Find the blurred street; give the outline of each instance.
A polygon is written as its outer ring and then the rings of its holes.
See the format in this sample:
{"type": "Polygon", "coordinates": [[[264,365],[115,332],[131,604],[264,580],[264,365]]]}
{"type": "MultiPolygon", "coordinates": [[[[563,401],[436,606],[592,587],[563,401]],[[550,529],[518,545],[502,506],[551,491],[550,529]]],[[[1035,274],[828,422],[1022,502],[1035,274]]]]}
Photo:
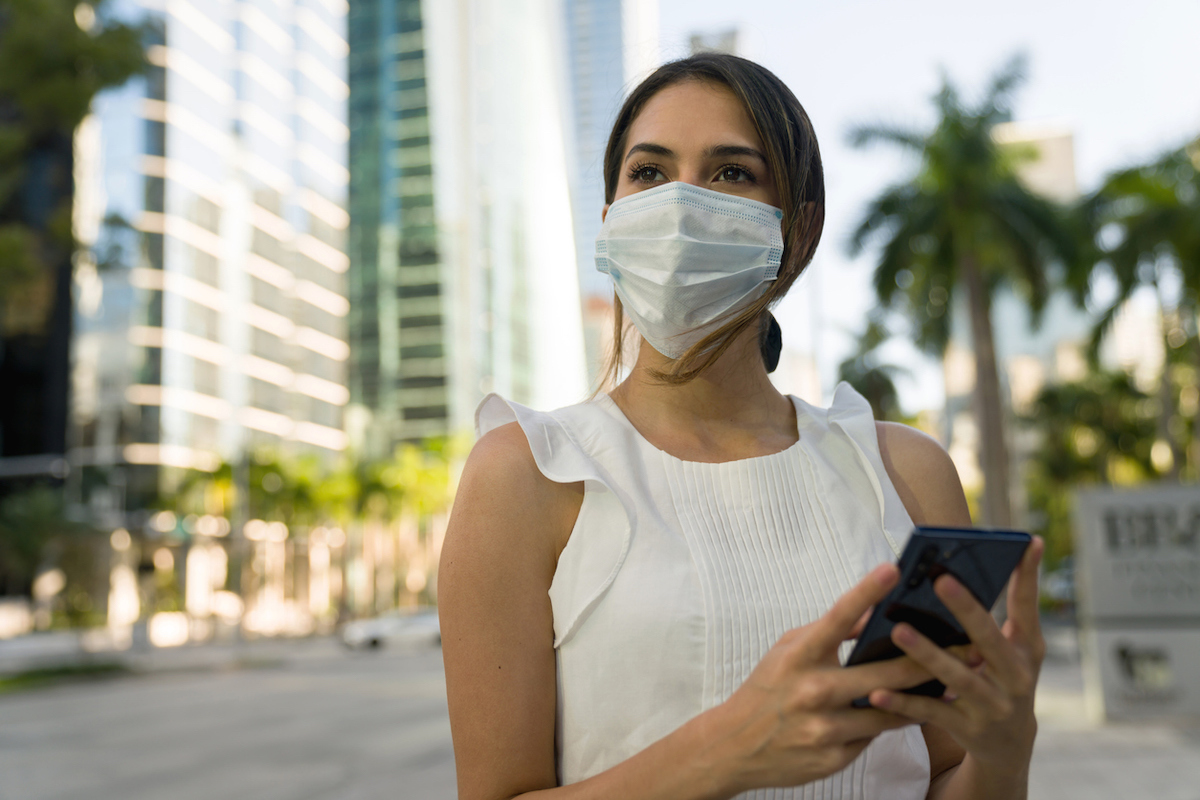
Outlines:
{"type": "Polygon", "coordinates": [[[453,764],[439,649],[348,653],[333,638],[282,643],[248,644],[235,660],[231,649],[198,647],[165,651],[154,672],[81,682],[0,695],[0,800],[123,800],[227,798],[241,800],[378,800],[400,798],[448,799],[455,797],[453,764]]]}
{"type": "MultiPolygon", "coordinates": [[[[236,798],[240,800],[373,800],[377,798],[448,800],[455,796],[453,763],[439,650],[428,648],[349,652],[330,639],[245,644],[242,648],[196,647],[160,651],[154,661],[142,659],[132,675],[70,683],[0,695],[0,800],[141,800],[145,798],[236,798]]],[[[1030,800],[1200,800],[1200,720],[1190,724],[1095,725],[1084,714],[1081,677],[1070,629],[1053,629],[1038,701],[1040,729],[1033,765],[1030,800]]]]}

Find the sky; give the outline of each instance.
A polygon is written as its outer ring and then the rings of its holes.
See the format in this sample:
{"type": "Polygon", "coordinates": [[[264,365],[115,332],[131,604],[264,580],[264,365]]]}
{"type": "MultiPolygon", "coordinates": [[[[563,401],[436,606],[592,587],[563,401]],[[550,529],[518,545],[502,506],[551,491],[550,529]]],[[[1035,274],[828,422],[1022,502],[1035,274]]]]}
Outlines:
{"type": "MultiPolygon", "coordinates": [[[[1141,4],[1108,0],[1008,0],[1004,4],[938,0],[812,2],[808,0],[659,0],[660,42],[663,58],[686,56],[688,33],[737,27],[742,35],[742,54],[765,65],[791,87],[812,118],[822,150],[827,190],[827,219],[822,242],[811,268],[777,309],[787,347],[816,353],[826,395],[831,394],[838,362],[849,353],[874,301],[869,282],[874,252],[850,260],[845,243],[869,199],[912,172],[913,161],[880,147],[860,151],[848,147],[847,133],[854,125],[880,121],[923,130],[935,121],[931,99],[946,74],[968,101],[979,98],[989,78],[1017,52],[1028,55],[1028,80],[1016,93],[1016,121],[1063,123],[1074,132],[1077,183],[1083,193],[1096,188],[1108,172],[1153,157],[1198,135],[1200,126],[1200,0],[1149,0],[1141,4]]],[[[912,377],[898,381],[906,411],[941,407],[944,398],[940,368],[903,341],[894,340],[884,352],[888,359],[911,369],[912,377]]]]}

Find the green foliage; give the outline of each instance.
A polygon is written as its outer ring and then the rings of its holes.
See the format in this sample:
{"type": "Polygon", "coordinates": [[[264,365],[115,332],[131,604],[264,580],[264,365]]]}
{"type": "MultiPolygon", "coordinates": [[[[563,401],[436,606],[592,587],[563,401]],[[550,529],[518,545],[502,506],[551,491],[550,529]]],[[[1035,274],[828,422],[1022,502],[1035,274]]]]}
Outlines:
{"type": "MultiPolygon", "coordinates": [[[[1081,202],[1078,210],[1079,228],[1088,234],[1089,248],[1067,276],[1067,282],[1081,306],[1086,301],[1098,276],[1104,273],[1115,281],[1116,290],[1109,304],[1100,310],[1088,354],[1093,362],[1121,307],[1138,289],[1147,288],[1157,296],[1161,313],[1161,335],[1170,363],[1180,364],[1186,351],[1194,366],[1200,367],[1200,342],[1197,317],[1200,307],[1200,138],[1147,164],[1120,170],[1108,176],[1100,188],[1081,202]]],[[[1194,478],[1197,464],[1185,465],[1189,425],[1177,413],[1171,373],[1179,368],[1170,365],[1161,377],[1159,435],[1171,448],[1173,466],[1169,477],[1180,478],[1180,468],[1190,470],[1194,478]]]]}
{"type": "MultiPolygon", "coordinates": [[[[18,223],[0,223],[0,266],[0,281],[11,285],[24,285],[41,272],[44,266],[37,254],[39,248],[38,237],[25,225],[18,223]]],[[[0,289],[0,297],[3,297],[3,289],[0,289]]],[[[0,193],[4,187],[0,184],[0,193]]]]}
{"type": "Polygon", "coordinates": [[[0,695],[24,690],[51,686],[66,682],[119,676],[129,674],[129,668],[118,662],[98,661],[66,666],[46,668],[26,671],[0,678],[0,695]]]}
{"type": "Polygon", "coordinates": [[[1171,272],[1183,279],[1183,291],[1179,304],[1186,335],[1195,336],[1196,313],[1200,305],[1200,188],[1200,139],[1166,154],[1150,163],[1118,171],[1108,176],[1100,188],[1080,202],[1079,219],[1090,240],[1086,258],[1080,260],[1068,276],[1068,283],[1080,304],[1084,303],[1098,274],[1106,273],[1116,281],[1117,291],[1111,303],[1103,309],[1093,335],[1092,353],[1094,357],[1120,306],[1141,286],[1158,289],[1171,272]]]}
{"type": "Polygon", "coordinates": [[[908,372],[901,367],[880,363],[878,349],[890,336],[881,318],[876,317],[869,320],[866,329],[858,338],[855,350],[850,357],[838,364],[838,380],[847,382],[868,400],[877,420],[900,421],[903,415],[900,408],[898,392],[894,383],[895,376],[908,372]]]}
{"type": "Polygon", "coordinates": [[[104,0],[90,6],[72,0],[6,0],[0,7],[0,299],[13,300],[33,279],[49,270],[74,248],[69,197],[47,219],[30,224],[18,208],[17,195],[28,179],[27,166],[33,153],[49,150],[61,151],[87,113],[94,95],[104,89],[120,85],[144,69],[143,28],[103,20],[104,0]],[[83,29],[90,19],[90,30],[83,29]]]}
{"type": "Polygon", "coordinates": [[[94,532],[91,527],[69,519],[65,512],[61,491],[43,486],[36,486],[11,494],[0,501],[0,585],[7,593],[28,594],[35,574],[57,548],[60,553],[65,548],[69,549],[88,534],[94,532]]]}
{"type": "MultiPolygon", "coordinates": [[[[283,521],[306,528],[332,522],[343,524],[368,518],[391,520],[408,511],[421,516],[446,510],[451,502],[454,463],[464,450],[462,441],[443,437],[416,445],[408,444],[398,447],[391,458],[366,462],[349,457],[329,468],[315,455],[286,456],[277,451],[262,448],[251,455],[245,468],[248,518],[283,521]]],[[[209,514],[234,517],[241,466],[225,462],[214,472],[188,471],[174,492],[159,498],[158,507],[174,511],[181,516],[209,514]]]]}
{"type": "Polygon", "coordinates": [[[1047,543],[1046,563],[1051,567],[1072,552],[1071,509],[1073,491],[1082,486],[1102,484],[1135,484],[1158,477],[1151,458],[1158,407],[1156,399],[1139,390],[1125,372],[1093,372],[1080,381],[1046,386],[1020,421],[1039,433],[1039,442],[1025,475],[1030,507],[1047,543]]]}
{"type": "Polygon", "coordinates": [[[86,115],[93,97],[103,89],[120,85],[143,69],[142,28],[102,20],[105,1],[90,5],[91,13],[99,17],[88,32],[77,20],[77,0],[6,0],[0,15],[0,96],[17,109],[21,120],[19,125],[28,140],[56,132],[73,130],[86,115]]]}
{"type": "Polygon", "coordinates": [[[174,612],[183,611],[183,599],[178,577],[178,570],[174,569],[166,570],[156,569],[154,573],[154,604],[153,609],[154,613],[174,612]]]}

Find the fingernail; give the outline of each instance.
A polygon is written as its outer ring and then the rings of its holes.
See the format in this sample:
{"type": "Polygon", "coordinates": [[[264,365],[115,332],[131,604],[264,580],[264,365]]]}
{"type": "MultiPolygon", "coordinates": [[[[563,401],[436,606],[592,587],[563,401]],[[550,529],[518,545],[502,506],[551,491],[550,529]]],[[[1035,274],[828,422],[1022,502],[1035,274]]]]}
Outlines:
{"type": "Polygon", "coordinates": [[[917,641],[915,632],[912,628],[905,624],[901,624],[894,627],[894,638],[898,643],[906,645],[912,645],[917,641]]]}
{"type": "Polygon", "coordinates": [[[948,596],[956,598],[961,596],[963,591],[962,585],[952,577],[947,576],[940,581],[943,585],[943,592],[948,596]]]}
{"type": "Polygon", "coordinates": [[[885,708],[891,705],[892,699],[891,695],[885,692],[875,692],[869,697],[871,705],[872,705],[878,708],[885,708]]]}

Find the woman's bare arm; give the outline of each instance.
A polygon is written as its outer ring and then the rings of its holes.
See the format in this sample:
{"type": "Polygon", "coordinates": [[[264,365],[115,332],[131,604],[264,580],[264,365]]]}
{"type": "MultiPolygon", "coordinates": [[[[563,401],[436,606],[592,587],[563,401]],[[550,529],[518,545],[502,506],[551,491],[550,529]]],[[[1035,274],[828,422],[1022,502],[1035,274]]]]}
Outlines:
{"type": "MultiPolygon", "coordinates": [[[[959,477],[952,461],[940,444],[922,432],[912,427],[895,423],[876,422],[882,459],[889,476],[914,524],[954,527],[970,527],[972,522],[959,477]]],[[[944,731],[926,723],[922,729],[930,757],[931,787],[930,797],[935,797],[934,790],[953,775],[965,757],[965,750],[944,731]]]]}
{"type": "Polygon", "coordinates": [[[572,528],[582,500],[582,485],[553,484],[539,472],[523,432],[515,422],[488,433],[476,444],[464,468],[442,552],[439,573],[439,606],[450,715],[456,757],[460,799],[505,798],[556,784],[554,753],[556,678],[552,615],[548,593],[561,544],[572,528]]]}
{"type": "MultiPolygon", "coordinates": [[[[1036,563],[1041,551],[1041,542],[1035,540],[1009,586],[1009,620],[1002,633],[979,604],[944,594],[946,586],[938,586],[938,593],[972,635],[974,647],[980,649],[992,679],[983,680],[926,641],[898,645],[933,669],[946,670],[944,682],[953,687],[950,675],[972,690],[956,710],[934,701],[891,695],[887,706],[921,720],[931,762],[930,800],[986,799],[1009,800],[1026,797],[1029,760],[1036,728],[1032,710],[1033,693],[1044,648],[1037,617],[1036,563]]],[[[938,443],[915,429],[891,423],[876,423],[884,464],[915,525],[971,526],[971,521],[958,475],[947,453],[938,443]]]]}

